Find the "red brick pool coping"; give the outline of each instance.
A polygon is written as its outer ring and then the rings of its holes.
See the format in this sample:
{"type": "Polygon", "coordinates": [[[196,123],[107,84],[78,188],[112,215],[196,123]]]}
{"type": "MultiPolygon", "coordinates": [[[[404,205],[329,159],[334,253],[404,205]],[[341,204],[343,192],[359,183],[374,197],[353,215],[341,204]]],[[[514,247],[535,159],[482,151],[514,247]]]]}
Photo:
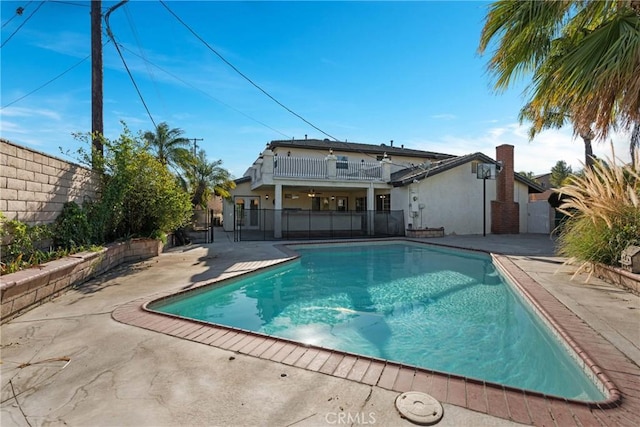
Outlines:
{"type": "MultiPolygon", "coordinates": [[[[115,309],[111,316],[119,322],[227,350],[402,393],[410,390],[428,393],[440,401],[519,423],[544,426],[640,426],[640,368],[589,326],[522,270],[507,256],[493,254],[494,260],[501,270],[557,331],[565,341],[582,359],[604,386],[609,397],[603,402],[587,403],[565,399],[478,380],[437,372],[393,362],[305,344],[253,332],[150,311],[146,307],[148,303],[174,295],[175,291],[159,293],[129,302],[115,309]]],[[[275,264],[271,261],[260,267],[265,268],[275,264]]]]}

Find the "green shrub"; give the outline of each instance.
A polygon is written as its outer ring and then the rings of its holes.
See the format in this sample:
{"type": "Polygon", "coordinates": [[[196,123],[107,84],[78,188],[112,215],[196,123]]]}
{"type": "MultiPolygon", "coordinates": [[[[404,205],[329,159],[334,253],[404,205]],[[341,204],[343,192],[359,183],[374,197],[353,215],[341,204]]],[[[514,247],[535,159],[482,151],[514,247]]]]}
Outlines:
{"type": "Polygon", "coordinates": [[[53,243],[55,248],[72,249],[89,245],[92,243],[92,231],[87,217],[87,213],[79,206],[74,202],[66,202],[61,213],[56,219],[53,225],[53,243]]]}
{"type": "Polygon", "coordinates": [[[593,219],[583,215],[577,215],[567,219],[559,236],[559,242],[560,254],[568,256],[584,262],[599,263],[616,266],[620,258],[621,252],[629,245],[640,245],[640,209],[627,209],[610,218],[611,226],[601,218],[593,219]]]}
{"type": "Polygon", "coordinates": [[[596,162],[591,169],[585,169],[583,176],[573,176],[569,184],[556,191],[568,196],[560,207],[561,211],[569,216],[559,232],[559,253],[584,263],[600,263],[616,266],[623,250],[630,245],[640,245],[640,162],[621,166],[616,163],[614,155],[613,160],[596,162]]]}
{"type": "Polygon", "coordinates": [[[86,212],[93,231],[93,240],[98,243],[106,242],[134,237],[148,237],[161,232],[170,232],[190,221],[192,210],[189,194],[180,187],[175,177],[164,165],[148,152],[141,141],[130,134],[126,126],[118,141],[103,141],[105,151],[100,167],[104,172],[100,200],[88,205],[86,212]]]}
{"type": "Polygon", "coordinates": [[[1,274],[6,274],[44,262],[50,259],[47,243],[52,237],[51,227],[47,225],[40,225],[30,226],[18,220],[6,220],[6,217],[0,213],[0,238],[2,242],[2,248],[0,251],[0,270],[1,274]]]}

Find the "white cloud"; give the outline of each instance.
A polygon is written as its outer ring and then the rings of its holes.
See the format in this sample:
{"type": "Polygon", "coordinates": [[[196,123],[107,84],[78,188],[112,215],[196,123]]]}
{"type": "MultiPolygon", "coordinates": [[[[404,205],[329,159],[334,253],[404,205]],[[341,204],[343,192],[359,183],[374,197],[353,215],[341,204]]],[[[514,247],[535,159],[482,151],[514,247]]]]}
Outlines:
{"type": "Polygon", "coordinates": [[[25,129],[25,128],[14,122],[7,121],[3,119],[0,123],[0,132],[3,136],[7,133],[12,133],[25,134],[29,133],[29,130],[25,129]]]}
{"type": "Polygon", "coordinates": [[[88,34],[68,31],[62,31],[54,35],[32,31],[32,35],[36,40],[33,44],[40,48],[62,54],[80,58],[87,56],[90,52],[90,37],[88,34]]]}
{"type": "Polygon", "coordinates": [[[508,131],[508,129],[506,128],[493,128],[489,130],[489,136],[493,138],[498,138],[502,135],[508,131]]]}
{"type": "MultiPolygon", "coordinates": [[[[477,136],[465,135],[447,135],[439,139],[431,140],[419,140],[411,141],[411,146],[419,149],[457,155],[462,155],[477,152],[481,152],[495,159],[495,147],[504,144],[514,145],[515,171],[531,171],[537,174],[548,173],[558,160],[563,160],[575,170],[581,169],[584,161],[584,148],[583,141],[579,138],[574,138],[569,128],[558,130],[548,130],[540,133],[533,141],[529,142],[526,125],[510,124],[500,127],[489,128],[477,136]]],[[[624,163],[630,160],[628,152],[629,136],[622,133],[613,133],[610,138],[614,145],[616,154],[624,163]]],[[[595,155],[600,158],[611,157],[611,150],[610,143],[601,143],[593,142],[593,150],[595,155]]]]}
{"type": "Polygon", "coordinates": [[[443,120],[453,120],[457,118],[457,116],[453,114],[445,113],[441,113],[443,114],[438,114],[430,116],[432,119],[443,120]]]}
{"type": "Polygon", "coordinates": [[[53,110],[47,109],[35,108],[13,107],[8,107],[0,111],[0,117],[43,117],[54,120],[59,121],[62,119],[59,113],[53,110]]]}

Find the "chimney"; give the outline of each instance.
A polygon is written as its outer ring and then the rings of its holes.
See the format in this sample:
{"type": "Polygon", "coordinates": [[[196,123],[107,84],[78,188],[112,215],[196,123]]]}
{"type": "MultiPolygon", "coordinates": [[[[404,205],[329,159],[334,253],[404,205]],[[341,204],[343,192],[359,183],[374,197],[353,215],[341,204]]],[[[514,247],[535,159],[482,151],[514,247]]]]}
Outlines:
{"type": "Polygon", "coordinates": [[[494,234],[519,234],[519,204],[514,201],[514,146],[506,144],[500,146],[496,147],[496,160],[502,163],[502,171],[497,175],[496,182],[496,200],[491,201],[491,232],[494,234]]]}
{"type": "Polygon", "coordinates": [[[502,172],[498,175],[496,180],[497,190],[497,201],[504,202],[513,202],[514,198],[514,146],[505,144],[500,146],[496,147],[496,159],[498,162],[502,162],[502,172]]]}
{"type": "Polygon", "coordinates": [[[393,147],[393,145],[394,141],[392,140],[390,140],[390,146],[393,147]]]}

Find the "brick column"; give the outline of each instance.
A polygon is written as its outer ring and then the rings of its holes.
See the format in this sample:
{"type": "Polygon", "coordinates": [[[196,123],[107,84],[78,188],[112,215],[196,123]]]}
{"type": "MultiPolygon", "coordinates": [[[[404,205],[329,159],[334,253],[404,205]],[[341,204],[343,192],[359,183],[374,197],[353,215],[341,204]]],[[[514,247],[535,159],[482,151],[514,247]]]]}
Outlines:
{"type": "Polygon", "coordinates": [[[502,163],[502,170],[498,175],[496,181],[496,200],[491,202],[491,232],[494,234],[519,234],[519,204],[514,201],[514,146],[505,144],[500,146],[496,147],[496,160],[502,163]]]}

